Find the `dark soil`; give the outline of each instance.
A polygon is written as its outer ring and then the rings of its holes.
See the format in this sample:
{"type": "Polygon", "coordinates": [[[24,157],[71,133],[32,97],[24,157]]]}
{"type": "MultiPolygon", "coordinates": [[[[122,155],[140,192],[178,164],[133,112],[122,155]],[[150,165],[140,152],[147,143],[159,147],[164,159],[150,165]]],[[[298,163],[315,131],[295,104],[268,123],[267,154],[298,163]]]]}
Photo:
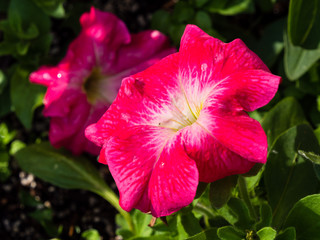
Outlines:
{"type": "MultiPolygon", "coordinates": [[[[99,196],[87,191],[62,189],[42,181],[30,174],[22,171],[15,160],[11,158],[10,163],[11,176],[4,182],[0,184],[0,240],[7,240],[11,239],[20,240],[49,239],[55,236],[52,232],[60,227],[59,239],[81,239],[81,233],[86,230],[93,228],[98,230],[103,239],[116,239],[115,231],[116,231],[115,219],[116,211],[112,206],[99,196]],[[52,218],[49,216],[42,218],[42,222],[33,213],[52,209],[52,218]],[[35,199],[39,203],[34,203],[35,199]]],[[[168,4],[168,0],[147,1],[143,0],[115,0],[101,1],[92,1],[95,6],[102,10],[113,12],[125,22],[131,32],[137,32],[149,28],[152,13],[168,4]]],[[[18,130],[17,139],[21,140],[29,144],[37,137],[43,138],[43,133],[47,131],[49,126],[48,120],[41,116],[41,108],[36,115],[32,130],[27,132],[12,113],[4,118],[4,122],[10,122],[13,128],[18,130]]],[[[55,23],[59,24],[59,20],[53,20],[52,34],[58,38],[53,40],[53,49],[51,52],[57,56],[63,56],[64,52],[60,49],[56,49],[60,41],[57,36],[64,36],[62,31],[68,32],[65,29],[55,28],[55,23]]],[[[109,185],[116,191],[116,187],[108,170],[107,166],[97,163],[96,158],[92,156],[92,161],[96,166],[101,174],[109,185]]],[[[9,55],[8,57],[1,57],[1,68],[5,69],[15,62],[9,55]]],[[[67,7],[72,8],[72,4],[78,4],[78,1],[72,0],[66,0],[67,7]]],[[[74,36],[69,34],[68,37],[73,38],[74,36]]]]}
{"type": "MultiPolygon", "coordinates": [[[[0,221],[0,240],[15,239],[48,239],[54,236],[35,219],[31,216],[36,210],[47,209],[52,209],[52,223],[55,230],[60,226],[62,231],[59,237],[62,239],[80,239],[81,232],[93,228],[99,231],[103,239],[114,239],[115,235],[115,226],[114,219],[116,212],[114,208],[99,196],[87,191],[79,190],[68,190],[59,188],[36,178],[32,175],[22,171],[21,170],[14,159],[11,162],[12,175],[0,188],[0,210],[1,214],[0,221]],[[29,206],[28,201],[20,198],[23,193],[31,196],[36,200],[43,203],[36,206],[29,206]]],[[[96,163],[100,173],[107,177],[106,181],[115,189],[115,185],[113,182],[106,166],[96,163]]]]}

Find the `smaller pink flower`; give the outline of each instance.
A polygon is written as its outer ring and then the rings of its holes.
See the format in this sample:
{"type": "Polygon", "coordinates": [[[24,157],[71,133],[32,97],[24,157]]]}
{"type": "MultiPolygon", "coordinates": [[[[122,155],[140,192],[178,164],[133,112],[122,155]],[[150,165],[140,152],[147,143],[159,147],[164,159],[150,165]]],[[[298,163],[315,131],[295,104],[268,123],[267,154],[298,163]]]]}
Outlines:
{"type": "Polygon", "coordinates": [[[193,201],[199,181],[210,183],[230,175],[247,173],[255,163],[265,163],[267,158],[267,138],[259,122],[249,117],[247,113],[265,105],[272,99],[278,88],[280,77],[272,75],[264,63],[238,39],[226,44],[208,35],[194,25],[188,25],[182,38],[179,52],[168,56],[144,71],[124,79],[116,99],[99,121],[86,129],[86,136],[101,147],[100,162],[107,163],[120,192],[120,206],[127,211],[136,208],[144,212],[151,212],[154,217],[166,216],[188,205],[193,201]]]}
{"type": "Polygon", "coordinates": [[[69,149],[75,154],[79,154],[84,151],[98,155],[100,148],[85,138],[84,131],[87,126],[97,121],[108,108],[116,96],[121,83],[122,78],[141,71],[150,66],[162,58],[176,51],[174,48],[170,47],[168,39],[158,31],[146,31],[130,35],[124,23],[113,14],[100,11],[92,7],[90,13],[84,13],[80,19],[82,30],[78,37],[71,43],[63,60],[56,66],[43,66],[30,75],[30,82],[44,85],[48,87],[44,100],[45,108],[43,112],[44,116],[51,118],[50,123],[49,138],[51,143],[56,147],[63,146],[69,149]]]}

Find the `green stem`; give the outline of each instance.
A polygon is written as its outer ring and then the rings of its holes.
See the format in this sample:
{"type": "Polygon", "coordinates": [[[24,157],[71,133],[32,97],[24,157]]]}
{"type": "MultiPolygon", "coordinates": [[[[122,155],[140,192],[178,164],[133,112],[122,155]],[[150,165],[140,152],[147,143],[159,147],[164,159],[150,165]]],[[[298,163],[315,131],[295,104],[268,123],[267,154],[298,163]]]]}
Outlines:
{"type": "Polygon", "coordinates": [[[239,175],[238,180],[239,192],[240,190],[240,196],[244,201],[248,207],[250,215],[256,220],[257,218],[257,216],[250,200],[249,196],[245,179],[243,176],[239,175]]]}
{"type": "Polygon", "coordinates": [[[104,184],[104,188],[99,192],[96,193],[98,194],[111,204],[122,216],[126,221],[128,225],[130,230],[134,233],[135,233],[135,229],[134,226],[133,221],[130,214],[121,208],[119,204],[119,199],[118,197],[109,186],[105,185],[104,184]]]}

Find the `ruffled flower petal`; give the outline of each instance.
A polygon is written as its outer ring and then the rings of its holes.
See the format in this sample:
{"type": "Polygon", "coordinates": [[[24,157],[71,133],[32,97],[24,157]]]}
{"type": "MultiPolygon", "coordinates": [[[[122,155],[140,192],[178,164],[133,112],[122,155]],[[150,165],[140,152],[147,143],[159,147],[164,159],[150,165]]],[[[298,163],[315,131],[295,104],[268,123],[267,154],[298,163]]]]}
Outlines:
{"type": "Polygon", "coordinates": [[[110,138],[104,149],[107,159],[110,171],[114,178],[120,193],[120,206],[128,212],[133,208],[137,208],[144,212],[151,211],[152,215],[158,217],[168,215],[191,203],[195,195],[198,183],[198,172],[194,161],[187,156],[181,144],[179,136],[173,136],[172,130],[163,130],[156,127],[142,126],[138,126],[133,128],[128,129],[128,134],[125,138],[121,137],[114,137],[110,138]]]}
{"type": "Polygon", "coordinates": [[[199,173],[199,181],[204,182],[210,183],[228,176],[238,174],[242,174],[248,172],[252,167],[256,163],[251,162],[232,151],[222,144],[209,132],[205,129],[199,124],[194,124],[182,130],[182,141],[184,145],[185,150],[189,157],[193,159],[196,163],[199,173]]]}

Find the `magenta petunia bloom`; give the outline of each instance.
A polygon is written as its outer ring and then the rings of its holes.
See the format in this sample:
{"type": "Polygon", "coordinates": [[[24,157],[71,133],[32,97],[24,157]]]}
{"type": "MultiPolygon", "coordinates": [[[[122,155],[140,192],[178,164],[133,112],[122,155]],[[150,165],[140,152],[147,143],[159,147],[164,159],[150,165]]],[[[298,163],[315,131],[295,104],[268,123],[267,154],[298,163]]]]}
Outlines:
{"type": "Polygon", "coordinates": [[[91,7],[90,13],[84,13],[80,19],[82,30],[79,36],[69,46],[66,56],[56,67],[44,66],[30,75],[30,82],[44,85],[48,87],[44,100],[45,108],[43,112],[46,117],[51,117],[49,135],[50,142],[57,147],[63,146],[69,149],[75,154],[79,154],[84,151],[98,155],[100,148],[85,138],[84,131],[87,126],[97,121],[105,112],[116,96],[123,77],[129,76],[145,69],[169,54],[177,51],[170,46],[168,39],[158,31],[146,31],[130,35],[124,23],[111,13],[103,12],[91,7]]]}
{"type": "Polygon", "coordinates": [[[188,25],[182,38],[179,52],[168,56],[144,71],[124,79],[116,99],[109,109],[97,123],[86,128],[86,136],[101,147],[100,161],[107,164],[119,189],[121,207],[129,212],[134,207],[144,212],[151,212],[154,217],[166,216],[191,203],[195,196],[198,182],[212,182],[230,175],[247,173],[255,163],[265,163],[267,156],[267,138],[259,122],[249,117],[247,113],[265,105],[273,98],[279,85],[280,77],[272,75],[264,63],[238,39],[226,44],[206,34],[196,26],[188,25]]]}

